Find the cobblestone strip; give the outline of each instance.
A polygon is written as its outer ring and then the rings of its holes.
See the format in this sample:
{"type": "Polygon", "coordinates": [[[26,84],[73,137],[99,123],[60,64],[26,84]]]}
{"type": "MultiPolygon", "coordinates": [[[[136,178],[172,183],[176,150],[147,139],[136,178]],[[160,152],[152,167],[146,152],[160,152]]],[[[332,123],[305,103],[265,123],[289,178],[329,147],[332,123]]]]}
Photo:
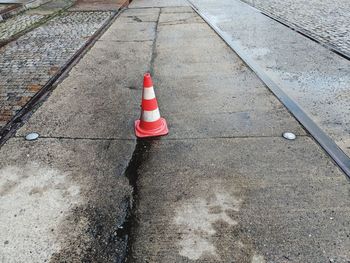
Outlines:
{"type": "Polygon", "coordinates": [[[0,131],[7,123],[47,82],[90,38],[113,14],[113,12],[65,12],[63,15],[55,18],[46,24],[30,32],[0,49],[0,131]]]}
{"type": "Polygon", "coordinates": [[[288,25],[295,28],[302,29],[300,31],[308,34],[321,43],[325,44],[341,52],[350,57],[350,7],[349,0],[275,0],[241,0],[279,19],[288,25]]]}
{"type": "Polygon", "coordinates": [[[0,42],[4,42],[11,38],[15,35],[23,31],[37,23],[41,20],[47,16],[43,15],[31,15],[21,14],[0,23],[0,42]]]}
{"type": "Polygon", "coordinates": [[[28,9],[17,15],[4,21],[0,21],[0,45],[3,45],[9,42],[22,35],[50,19],[54,18],[53,17],[71,6],[74,0],[65,0],[47,1],[48,0],[39,1],[39,0],[34,2],[38,5],[41,2],[47,2],[37,8],[33,9],[28,9]]]}

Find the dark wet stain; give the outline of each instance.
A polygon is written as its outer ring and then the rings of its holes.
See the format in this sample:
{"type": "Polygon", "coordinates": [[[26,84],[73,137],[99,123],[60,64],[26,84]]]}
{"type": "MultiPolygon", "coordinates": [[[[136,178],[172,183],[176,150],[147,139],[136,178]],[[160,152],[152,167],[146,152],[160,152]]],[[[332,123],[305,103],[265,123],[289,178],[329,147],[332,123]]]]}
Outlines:
{"type": "Polygon", "coordinates": [[[130,200],[126,196],[119,206],[113,206],[113,204],[106,204],[104,208],[103,205],[90,203],[87,205],[75,208],[68,221],[72,227],[63,236],[68,236],[71,232],[74,236],[66,241],[65,247],[51,257],[50,262],[54,263],[63,262],[124,262],[117,259],[126,252],[127,242],[126,240],[118,235],[119,228],[126,218],[130,200]]]}
{"type": "MultiPolygon", "coordinates": [[[[119,172],[110,178],[107,177],[100,187],[96,187],[100,191],[87,203],[75,208],[66,219],[64,225],[69,227],[63,228],[60,234],[64,239],[64,246],[59,252],[54,254],[49,261],[52,263],[65,262],[114,262],[118,263],[127,262],[129,255],[132,254],[131,245],[133,242],[133,232],[137,227],[137,220],[135,216],[135,210],[138,204],[138,196],[137,183],[140,167],[147,161],[151,145],[151,141],[144,140],[138,141],[128,164],[124,171],[119,172]],[[127,186],[123,192],[113,190],[118,187],[120,191],[122,185],[127,186]],[[120,175],[126,176],[121,178],[120,175]]],[[[106,144],[104,149],[108,149],[110,145],[106,144]]]]}

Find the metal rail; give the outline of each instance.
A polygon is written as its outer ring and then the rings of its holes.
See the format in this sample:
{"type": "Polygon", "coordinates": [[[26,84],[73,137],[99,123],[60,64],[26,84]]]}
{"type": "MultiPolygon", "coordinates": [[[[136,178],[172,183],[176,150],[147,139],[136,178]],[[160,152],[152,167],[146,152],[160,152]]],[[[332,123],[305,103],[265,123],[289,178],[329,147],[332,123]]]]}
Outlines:
{"type": "Polygon", "coordinates": [[[271,79],[265,72],[240,46],[232,40],[232,37],[218,27],[196,6],[189,0],[188,1],[195,12],[216,32],[237,55],[247,64],[289,111],[311,135],[335,162],[346,175],[350,181],[350,159],[337,145],[303,110],[300,106],[287,95],[280,86],[271,79]]]}

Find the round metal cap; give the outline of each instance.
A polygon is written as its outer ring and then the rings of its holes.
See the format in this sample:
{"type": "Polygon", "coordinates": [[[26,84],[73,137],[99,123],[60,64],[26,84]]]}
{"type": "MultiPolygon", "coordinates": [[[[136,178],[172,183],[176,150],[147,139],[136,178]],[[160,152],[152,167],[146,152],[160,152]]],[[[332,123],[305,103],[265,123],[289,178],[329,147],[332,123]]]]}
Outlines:
{"type": "Polygon", "coordinates": [[[291,140],[295,140],[296,139],[296,135],[293,133],[289,132],[285,132],[284,134],[283,132],[283,137],[286,139],[291,140]]]}
{"type": "Polygon", "coordinates": [[[39,138],[39,134],[34,132],[32,133],[27,134],[25,138],[27,141],[31,141],[35,140],[39,138]]]}

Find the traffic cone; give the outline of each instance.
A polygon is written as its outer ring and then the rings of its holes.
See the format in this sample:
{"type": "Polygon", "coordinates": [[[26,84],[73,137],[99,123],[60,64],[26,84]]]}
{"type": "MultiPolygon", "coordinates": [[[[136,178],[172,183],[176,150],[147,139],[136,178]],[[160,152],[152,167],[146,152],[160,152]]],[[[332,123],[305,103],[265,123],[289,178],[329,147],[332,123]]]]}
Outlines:
{"type": "Polygon", "coordinates": [[[167,135],[168,133],[168,129],[167,124],[165,119],[160,117],[160,112],[159,112],[157,100],[154,92],[152,80],[150,74],[146,73],[144,76],[143,91],[142,95],[141,114],[140,120],[135,121],[135,134],[138,138],[153,137],[167,135]]]}

